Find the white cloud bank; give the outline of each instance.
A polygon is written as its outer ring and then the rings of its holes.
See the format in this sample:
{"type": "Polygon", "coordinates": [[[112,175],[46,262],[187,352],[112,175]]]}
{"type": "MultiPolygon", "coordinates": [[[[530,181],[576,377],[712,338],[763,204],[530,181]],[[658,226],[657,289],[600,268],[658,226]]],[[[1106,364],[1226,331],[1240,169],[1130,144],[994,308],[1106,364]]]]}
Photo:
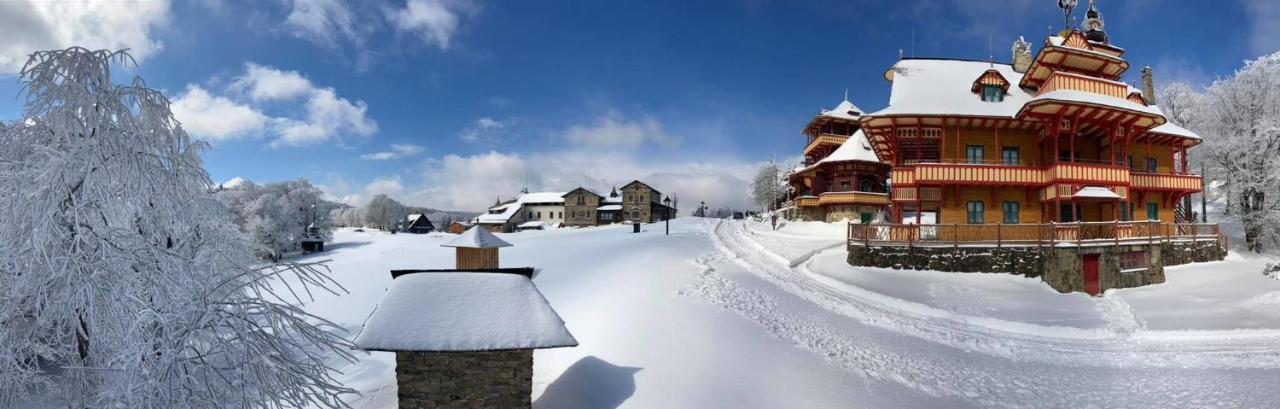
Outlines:
{"type": "Polygon", "coordinates": [[[29,54],[35,51],[65,48],[76,45],[92,49],[129,49],[134,58],[140,62],[163,48],[162,43],[152,37],[152,29],[165,23],[169,17],[170,3],[166,0],[130,2],[126,5],[111,0],[77,1],[7,1],[0,1],[0,75],[17,73],[26,62],[29,54]]]}
{"type": "Polygon", "coordinates": [[[354,102],[338,96],[334,88],[316,86],[298,71],[288,71],[247,62],[244,74],[236,77],[224,89],[222,95],[214,95],[198,85],[188,85],[186,91],[173,99],[174,113],[188,132],[197,138],[213,142],[268,134],[275,137],[270,146],[303,145],[342,139],[346,135],[368,136],[378,132],[377,122],[367,117],[367,104],[359,99],[354,102]],[[268,116],[262,112],[271,109],[281,113],[276,116],[268,116]]]}

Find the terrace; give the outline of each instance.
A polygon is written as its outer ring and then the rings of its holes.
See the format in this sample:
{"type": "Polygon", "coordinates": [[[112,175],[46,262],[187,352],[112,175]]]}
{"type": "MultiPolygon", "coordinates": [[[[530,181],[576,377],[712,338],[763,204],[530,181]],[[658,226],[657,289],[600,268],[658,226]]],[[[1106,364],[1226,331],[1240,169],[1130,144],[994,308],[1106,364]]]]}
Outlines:
{"type": "Polygon", "coordinates": [[[1053,247],[1065,245],[1085,246],[1091,245],[1153,244],[1171,241],[1217,241],[1223,250],[1227,248],[1227,237],[1221,233],[1217,224],[1163,223],[1156,221],[1091,222],[1024,224],[869,224],[849,223],[847,233],[850,246],[943,247],[1053,247]]]}

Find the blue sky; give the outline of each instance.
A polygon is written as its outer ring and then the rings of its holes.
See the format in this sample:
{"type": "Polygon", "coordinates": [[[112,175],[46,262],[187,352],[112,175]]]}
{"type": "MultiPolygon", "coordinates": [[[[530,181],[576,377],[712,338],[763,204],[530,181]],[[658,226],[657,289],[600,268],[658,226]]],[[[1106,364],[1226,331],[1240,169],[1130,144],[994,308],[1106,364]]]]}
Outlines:
{"type": "MultiPolygon", "coordinates": [[[[357,204],[382,191],[413,204],[474,211],[525,186],[535,190],[568,190],[581,184],[602,190],[640,177],[689,203],[746,205],[746,182],[770,155],[793,162],[804,142],[798,130],[821,108],[834,106],[847,88],[851,101],[868,111],[884,107],[890,86],[881,75],[902,50],[907,56],[985,59],[1008,61],[1010,45],[1020,34],[1037,46],[1052,27],[1060,30],[1063,16],[1052,0],[796,1],[654,1],[317,0],[223,1],[152,1],[0,3],[0,66],[0,102],[0,118],[17,119],[21,109],[14,73],[28,51],[79,44],[95,48],[132,48],[141,63],[135,72],[173,98],[178,115],[193,135],[212,142],[205,163],[215,181],[243,178],[261,182],[307,177],[338,199],[357,204]]],[[[1203,85],[1234,70],[1243,60],[1280,49],[1280,1],[1228,0],[1213,3],[1145,0],[1100,0],[1110,36],[1134,67],[1153,65],[1158,84],[1179,81],[1203,85]]]]}

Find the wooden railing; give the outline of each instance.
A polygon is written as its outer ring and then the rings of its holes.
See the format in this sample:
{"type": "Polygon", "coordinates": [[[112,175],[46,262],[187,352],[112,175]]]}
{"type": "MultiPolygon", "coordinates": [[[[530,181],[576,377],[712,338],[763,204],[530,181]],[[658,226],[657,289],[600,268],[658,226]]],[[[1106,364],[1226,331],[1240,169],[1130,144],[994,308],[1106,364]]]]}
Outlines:
{"type": "Polygon", "coordinates": [[[812,196],[801,196],[794,199],[795,206],[800,207],[817,207],[819,204],[819,198],[812,196]]]}
{"type": "Polygon", "coordinates": [[[853,191],[842,191],[838,192],[826,192],[819,195],[818,200],[818,204],[823,205],[850,204],[881,205],[889,205],[889,199],[887,193],[853,191]]]}
{"type": "Polygon", "coordinates": [[[1068,90],[1088,92],[1120,99],[1126,98],[1128,94],[1128,87],[1123,83],[1099,79],[1062,71],[1056,71],[1051,74],[1037,92],[1037,97],[1058,90],[1068,90]]]}
{"type": "Polygon", "coordinates": [[[848,238],[851,245],[910,246],[1053,246],[1061,244],[1093,244],[1152,243],[1176,240],[1217,241],[1225,250],[1226,242],[1217,224],[1183,224],[1161,223],[1157,221],[1136,222],[1097,222],[1030,224],[868,224],[850,223],[848,227],[848,238]]]}
{"type": "Polygon", "coordinates": [[[822,134],[813,138],[812,138],[803,150],[803,155],[809,155],[812,150],[823,144],[832,144],[838,146],[844,143],[849,137],[849,136],[830,134],[822,134]]]}

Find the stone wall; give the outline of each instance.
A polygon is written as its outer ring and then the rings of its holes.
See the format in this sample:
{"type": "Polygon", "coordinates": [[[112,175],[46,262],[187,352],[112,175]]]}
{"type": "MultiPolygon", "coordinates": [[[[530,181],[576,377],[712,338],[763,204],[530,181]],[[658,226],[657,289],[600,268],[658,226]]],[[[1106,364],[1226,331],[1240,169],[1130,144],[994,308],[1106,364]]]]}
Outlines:
{"type": "Polygon", "coordinates": [[[512,351],[428,353],[424,352],[396,352],[396,370],[399,404],[400,408],[530,408],[533,350],[514,350],[512,351]]]}
{"type": "Polygon", "coordinates": [[[1165,266],[1172,266],[1198,262],[1221,261],[1226,256],[1225,252],[1216,241],[1172,241],[1162,244],[1163,261],[1165,266]]]}
{"type": "Polygon", "coordinates": [[[1037,278],[1042,270],[1043,249],[1032,247],[979,248],[971,247],[920,247],[874,246],[869,248],[853,244],[849,249],[848,261],[851,265],[916,270],[932,270],[948,272],[999,272],[1017,274],[1037,278]]]}
{"type": "Polygon", "coordinates": [[[1060,292],[1066,293],[1086,290],[1084,275],[1084,256],[1098,254],[1099,262],[1099,285],[1101,291],[1114,288],[1129,288],[1165,282],[1161,246],[1133,245],[1109,246],[1061,247],[1047,249],[1045,268],[1042,280],[1051,287],[1060,292]],[[1146,252],[1146,269],[1134,271],[1121,271],[1120,266],[1121,255],[1130,252],[1146,252]]]}

